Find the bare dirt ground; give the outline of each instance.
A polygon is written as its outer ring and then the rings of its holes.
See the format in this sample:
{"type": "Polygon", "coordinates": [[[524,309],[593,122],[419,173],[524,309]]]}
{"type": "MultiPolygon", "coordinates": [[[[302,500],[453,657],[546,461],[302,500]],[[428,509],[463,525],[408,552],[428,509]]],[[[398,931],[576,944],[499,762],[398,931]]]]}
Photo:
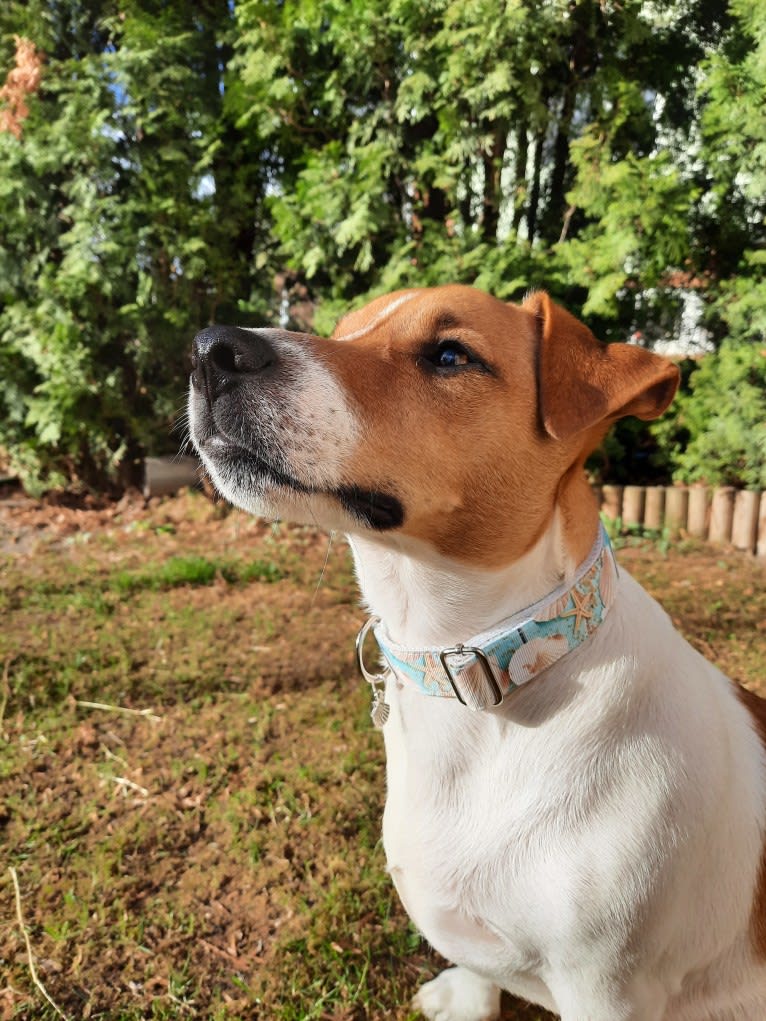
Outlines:
{"type": "MultiPolygon", "coordinates": [[[[147,1018],[251,1019],[351,1021],[412,1018],[407,1003],[418,984],[442,966],[409,925],[385,874],[378,833],[385,789],[381,737],[369,726],[367,693],[353,672],[353,638],[362,620],[346,547],[313,530],[268,526],[191,493],[147,505],[139,499],[92,507],[40,506],[12,492],[0,495],[0,831],[5,866],[0,872],[0,1017],[40,1021],[59,1016],[41,992],[41,984],[67,1017],[136,1021],[147,1018]]],[[[618,557],[662,603],[692,643],[737,680],[766,694],[766,566],[741,555],[682,544],[666,554],[642,541],[623,546],[618,557]]],[[[543,1012],[508,1000],[505,1021],[543,1019],[543,1012]]]]}

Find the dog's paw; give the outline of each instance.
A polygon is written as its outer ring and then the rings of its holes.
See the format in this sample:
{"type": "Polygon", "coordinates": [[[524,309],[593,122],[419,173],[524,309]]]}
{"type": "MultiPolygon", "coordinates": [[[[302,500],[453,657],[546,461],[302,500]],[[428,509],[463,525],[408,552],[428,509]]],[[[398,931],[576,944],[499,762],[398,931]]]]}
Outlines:
{"type": "Polygon", "coordinates": [[[455,967],[444,971],[431,981],[423,985],[413,999],[413,1007],[421,1012],[430,1021],[496,1021],[500,1016],[500,989],[487,980],[463,968],[455,967]]]}

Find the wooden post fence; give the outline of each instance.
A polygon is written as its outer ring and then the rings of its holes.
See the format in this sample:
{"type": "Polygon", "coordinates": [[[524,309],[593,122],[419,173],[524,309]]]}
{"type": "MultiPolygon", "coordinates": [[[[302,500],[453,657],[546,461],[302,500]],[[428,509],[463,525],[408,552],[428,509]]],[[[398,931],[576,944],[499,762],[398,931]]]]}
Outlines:
{"type": "Polygon", "coordinates": [[[746,552],[766,557],[766,493],[750,490],[736,490],[732,487],[720,487],[712,490],[703,486],[624,486],[604,484],[593,488],[602,512],[608,518],[621,521],[624,525],[642,527],[648,530],[665,531],[672,537],[689,537],[707,541],[716,545],[727,545],[746,552]]]}
{"type": "MultiPolygon", "coordinates": [[[[671,537],[688,537],[728,546],[766,558],[766,494],[758,491],[720,487],[713,490],[703,486],[646,486],[604,484],[594,486],[593,491],[602,513],[613,521],[620,521],[625,525],[659,532],[666,530],[671,537]]],[[[184,486],[199,484],[199,462],[194,458],[146,458],[144,495],[148,497],[168,494],[184,486]]]]}

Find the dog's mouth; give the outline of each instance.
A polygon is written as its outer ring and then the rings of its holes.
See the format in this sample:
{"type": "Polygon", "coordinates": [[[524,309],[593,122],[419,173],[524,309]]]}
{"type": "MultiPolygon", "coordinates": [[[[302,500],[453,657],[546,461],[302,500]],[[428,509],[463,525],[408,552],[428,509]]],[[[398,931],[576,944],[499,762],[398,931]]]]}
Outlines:
{"type": "Polygon", "coordinates": [[[362,524],[376,531],[387,531],[402,526],[405,516],[403,504],[397,496],[390,492],[353,485],[324,488],[309,485],[272,464],[260,451],[255,452],[230,439],[219,431],[196,441],[200,449],[215,468],[225,471],[235,467],[239,476],[244,472],[248,478],[258,481],[259,485],[268,489],[281,488],[308,497],[317,495],[335,498],[344,510],[362,524]]]}
{"type": "Polygon", "coordinates": [[[247,469],[249,477],[256,479],[262,484],[284,487],[297,492],[312,493],[314,489],[275,466],[261,453],[248,448],[232,440],[219,430],[203,438],[195,439],[195,443],[215,468],[224,469],[235,467],[247,469]]]}

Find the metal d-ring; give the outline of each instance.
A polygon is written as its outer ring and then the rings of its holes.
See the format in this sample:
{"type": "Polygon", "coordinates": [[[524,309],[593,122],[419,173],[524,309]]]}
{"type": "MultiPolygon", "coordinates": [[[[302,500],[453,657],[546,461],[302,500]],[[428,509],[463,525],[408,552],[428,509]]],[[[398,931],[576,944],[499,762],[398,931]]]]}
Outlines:
{"type": "Polygon", "coordinates": [[[386,678],[384,674],[378,673],[374,674],[368,671],[364,663],[364,643],[368,633],[380,621],[380,617],[372,616],[364,624],[358,633],[356,640],[356,654],[358,670],[363,678],[370,686],[372,694],[371,717],[376,728],[382,729],[389,718],[390,708],[385,699],[386,678]]]}
{"type": "Polygon", "coordinates": [[[380,685],[385,685],[386,678],[384,674],[378,673],[371,673],[366,667],[364,661],[364,643],[369,632],[380,622],[380,618],[376,616],[371,616],[362,626],[357,634],[355,646],[357,666],[360,674],[374,689],[380,685]]]}

